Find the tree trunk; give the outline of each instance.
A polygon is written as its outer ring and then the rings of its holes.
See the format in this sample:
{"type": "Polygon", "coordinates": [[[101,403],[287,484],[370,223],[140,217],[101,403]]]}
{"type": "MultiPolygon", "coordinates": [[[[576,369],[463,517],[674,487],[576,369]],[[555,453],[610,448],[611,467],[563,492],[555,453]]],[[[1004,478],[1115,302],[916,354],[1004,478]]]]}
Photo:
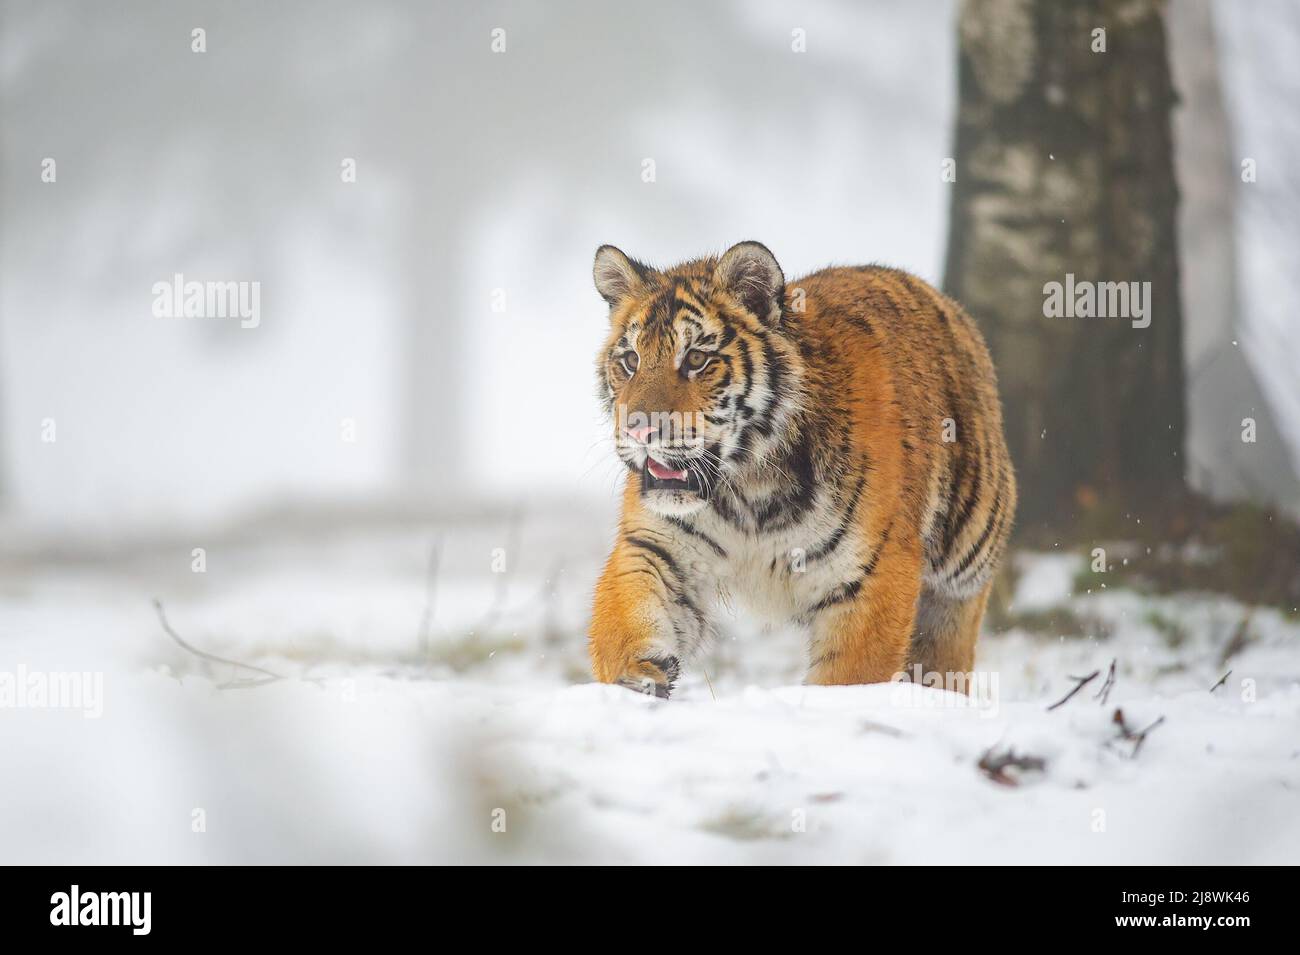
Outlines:
{"type": "Polygon", "coordinates": [[[1187,370],[1187,481],[1193,489],[1217,501],[1250,500],[1300,513],[1300,474],[1292,462],[1286,437],[1278,425],[1277,409],[1270,404],[1245,343],[1252,335],[1238,290],[1236,232],[1232,226],[1239,218],[1236,205],[1240,169],[1232,151],[1233,137],[1223,96],[1211,0],[1180,0],[1169,8],[1167,19],[1171,68],[1180,103],[1173,117],[1177,178],[1180,185],[1179,236],[1182,270],[1184,356],[1187,370]],[[1248,418],[1256,424],[1256,442],[1242,441],[1242,422],[1248,418]]]}
{"type": "Polygon", "coordinates": [[[956,142],[957,177],[952,199],[945,289],[967,307],[985,330],[1001,381],[1007,434],[1021,486],[1020,527],[1031,530],[1073,528],[1082,511],[1101,503],[1126,520],[1155,514],[1183,495],[1185,398],[1176,231],[1177,192],[1169,118],[1173,101],[1161,3],[1156,0],[965,0],[959,16],[959,100],[956,142]],[[1149,283],[1148,327],[1136,327],[1132,300],[1128,317],[1046,317],[1047,283],[1067,283],[1067,274],[1080,283],[1149,283]],[[1104,29],[1104,52],[1095,51],[1099,29],[1104,29]]]}

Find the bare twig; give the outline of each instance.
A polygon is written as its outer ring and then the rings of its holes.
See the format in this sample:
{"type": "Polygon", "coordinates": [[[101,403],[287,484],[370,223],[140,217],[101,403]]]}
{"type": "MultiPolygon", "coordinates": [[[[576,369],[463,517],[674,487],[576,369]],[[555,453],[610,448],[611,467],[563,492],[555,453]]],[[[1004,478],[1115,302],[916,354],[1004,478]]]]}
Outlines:
{"type": "Polygon", "coordinates": [[[1134,744],[1129,757],[1135,760],[1148,735],[1165,721],[1165,717],[1161,716],[1145,728],[1139,731],[1134,730],[1127,722],[1121,709],[1116,708],[1111,721],[1117,726],[1120,740],[1131,742],[1134,744]]]}
{"type": "Polygon", "coordinates": [[[549,646],[558,646],[565,642],[565,637],[560,628],[558,611],[560,579],[564,569],[564,558],[558,558],[553,562],[542,587],[540,598],[543,606],[542,641],[549,646]]]}
{"type": "Polygon", "coordinates": [[[1063,705],[1093,680],[1100,675],[1100,670],[1097,670],[1085,677],[1069,677],[1077,683],[1071,691],[1058,701],[1047,708],[1049,712],[1056,709],[1063,705]]]}
{"type": "Polygon", "coordinates": [[[866,733],[880,733],[887,736],[895,738],[905,738],[906,734],[895,727],[869,720],[864,720],[859,725],[861,732],[866,733]]]}
{"type": "Polygon", "coordinates": [[[1234,656],[1246,647],[1250,642],[1249,628],[1255,609],[1252,607],[1246,611],[1235,630],[1232,637],[1224,647],[1219,660],[1220,665],[1224,665],[1234,656]]]}
{"type": "Polygon", "coordinates": [[[519,545],[519,534],[522,521],[522,511],[516,507],[510,515],[505,552],[507,562],[507,569],[498,574],[493,600],[486,614],[471,630],[471,634],[487,632],[497,621],[504,611],[508,599],[511,573],[510,567],[517,566],[519,545]]]}
{"type": "Polygon", "coordinates": [[[1108,699],[1110,693],[1116,682],[1116,674],[1117,660],[1113,659],[1110,664],[1106,678],[1102,686],[1094,698],[1099,700],[1101,705],[1105,705],[1108,699]]]}
{"type": "Polygon", "coordinates": [[[284,679],[282,676],[264,668],[219,656],[197,648],[187,642],[172,628],[167,619],[161,601],[155,597],[153,604],[162,629],[171,639],[188,652],[202,659],[252,671],[262,674],[262,678],[241,680],[232,680],[218,686],[221,688],[243,689],[258,686],[284,679]]]}
{"type": "Polygon", "coordinates": [[[1233,671],[1230,669],[1208,690],[1211,694],[1221,687],[1225,685],[1227,680],[1233,671]]]}
{"type": "Polygon", "coordinates": [[[992,746],[981,757],[977,765],[978,769],[994,782],[1006,786],[1018,786],[1020,782],[1018,776],[1010,774],[1007,770],[1016,770],[1021,772],[1044,771],[1046,767],[1046,760],[1041,757],[1016,754],[1013,748],[1009,748],[1001,753],[996,753],[992,746]]]}
{"type": "Polygon", "coordinates": [[[426,584],[425,603],[417,636],[417,648],[421,660],[427,660],[430,646],[430,640],[436,608],[437,587],[442,545],[442,537],[435,538],[431,546],[426,571],[426,584]]]}

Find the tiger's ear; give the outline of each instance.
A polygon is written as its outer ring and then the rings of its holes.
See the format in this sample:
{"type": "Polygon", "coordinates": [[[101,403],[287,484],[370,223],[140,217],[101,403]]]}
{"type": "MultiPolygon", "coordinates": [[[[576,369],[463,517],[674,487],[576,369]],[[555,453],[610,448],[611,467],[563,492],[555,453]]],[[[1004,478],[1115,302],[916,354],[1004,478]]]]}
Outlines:
{"type": "Polygon", "coordinates": [[[784,289],[784,275],[772,252],[759,242],[747,241],[732,246],[719,260],[714,273],[714,284],[727,291],[763,322],[773,324],[779,320],[784,289]]]}
{"type": "Polygon", "coordinates": [[[596,288],[602,297],[612,306],[643,284],[648,268],[630,258],[619,249],[611,245],[602,245],[597,249],[593,267],[593,276],[596,288]]]}

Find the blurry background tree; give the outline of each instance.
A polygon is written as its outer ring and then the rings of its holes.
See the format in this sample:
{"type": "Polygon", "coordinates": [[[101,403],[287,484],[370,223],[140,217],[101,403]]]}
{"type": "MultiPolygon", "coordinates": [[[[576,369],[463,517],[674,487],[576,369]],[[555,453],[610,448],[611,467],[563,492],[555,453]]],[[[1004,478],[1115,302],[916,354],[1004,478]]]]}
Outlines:
{"type": "Polygon", "coordinates": [[[1285,247],[1297,234],[1296,213],[1300,200],[1300,179],[1290,158],[1300,147],[1300,122],[1289,111],[1268,109],[1270,90],[1294,103],[1300,86],[1288,73],[1289,50],[1300,36],[1300,5],[1251,9],[1264,14],[1260,24],[1231,14],[1240,9],[1206,0],[1181,0],[1168,6],[1167,25],[1172,72],[1178,100],[1173,119],[1179,201],[1179,235],[1188,421],[1186,450],[1189,484],[1218,501],[1255,501],[1300,517],[1300,454],[1285,425],[1300,419],[1300,408],[1290,386],[1300,355],[1300,324],[1294,321],[1300,278],[1285,247]],[[1242,441],[1243,419],[1253,422],[1255,441],[1242,441]],[[1284,381],[1269,373],[1287,368],[1284,381]]]}
{"type": "Polygon", "coordinates": [[[1161,3],[1154,0],[1095,0],[1066,4],[1039,0],[968,0],[959,10],[959,98],[956,139],[957,179],[953,193],[945,288],[979,317],[1001,376],[1008,439],[1021,480],[1021,530],[1078,528],[1080,511],[1101,504],[1121,517],[1150,518],[1184,492],[1186,410],[1176,224],[1177,198],[1170,116],[1174,104],[1161,3]],[[1078,282],[1150,282],[1150,326],[1140,329],[1119,318],[1044,318],[1045,283],[1065,281],[1068,273],[1078,282]]]}

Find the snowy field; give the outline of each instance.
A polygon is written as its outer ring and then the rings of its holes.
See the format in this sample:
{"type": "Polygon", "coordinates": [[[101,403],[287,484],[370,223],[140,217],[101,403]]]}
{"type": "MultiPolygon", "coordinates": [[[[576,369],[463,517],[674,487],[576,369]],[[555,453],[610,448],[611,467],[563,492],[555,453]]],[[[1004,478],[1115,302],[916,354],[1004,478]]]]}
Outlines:
{"type": "Polygon", "coordinates": [[[466,519],[451,523],[352,521],[329,533],[284,521],[211,539],[73,553],[10,543],[0,561],[0,673],[102,673],[102,697],[74,709],[12,705],[0,710],[0,860],[7,863],[646,862],[936,863],[1300,863],[1300,627],[1274,610],[1248,610],[1219,596],[1155,597],[1080,584],[1083,559],[1063,554],[1020,555],[1011,611],[1085,633],[1053,634],[1051,623],[982,637],[978,664],[989,698],[979,702],[922,686],[803,687],[801,639],[728,617],[722,644],[691,667],[671,701],[589,683],[583,639],[588,600],[612,521],[600,510],[542,520],[466,519]],[[268,674],[199,658],[168,637],[151,601],[161,599],[170,628],[195,649],[260,667],[268,674]],[[1100,674],[1060,708],[1047,708],[1093,670],[1100,674]],[[1130,735],[1157,724],[1142,742],[1122,737],[1117,708],[1130,735]],[[205,546],[206,572],[193,572],[193,547],[205,546]],[[1009,750],[1027,765],[996,769],[1009,750]],[[1112,659],[1116,678],[1100,699],[1112,659]]]}

